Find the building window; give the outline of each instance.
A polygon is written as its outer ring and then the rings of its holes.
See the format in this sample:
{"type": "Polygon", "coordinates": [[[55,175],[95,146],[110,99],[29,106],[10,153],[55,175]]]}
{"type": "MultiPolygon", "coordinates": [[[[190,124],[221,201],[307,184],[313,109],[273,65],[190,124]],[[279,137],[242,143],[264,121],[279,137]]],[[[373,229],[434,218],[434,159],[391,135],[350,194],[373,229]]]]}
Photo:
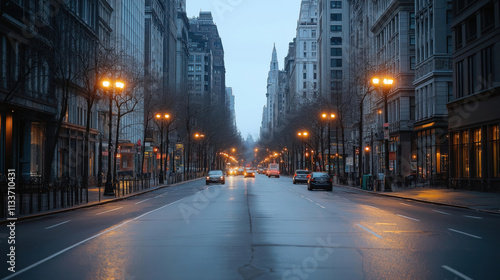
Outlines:
{"type": "Polygon", "coordinates": [[[313,64],[313,70],[316,71],[317,69],[317,64],[313,64]]]}
{"type": "Polygon", "coordinates": [[[337,80],[341,80],[343,78],[342,71],[343,70],[331,70],[331,79],[337,80]]]}
{"type": "Polygon", "coordinates": [[[474,55],[467,57],[467,61],[468,71],[467,70],[468,78],[468,95],[470,95],[474,94],[475,90],[475,85],[476,83],[475,78],[476,80],[475,62],[474,55]]]}
{"type": "Polygon", "coordinates": [[[316,38],[317,36],[317,31],[316,30],[312,30],[311,35],[312,38],[316,38]]]}
{"type": "Polygon", "coordinates": [[[409,21],[411,22],[409,22],[410,30],[415,30],[415,14],[414,12],[410,12],[410,17],[409,21]]]}
{"type": "Polygon", "coordinates": [[[191,72],[195,71],[194,70],[194,66],[193,65],[189,65],[188,67],[188,71],[191,72]]]}
{"type": "Polygon", "coordinates": [[[414,55],[412,56],[410,56],[410,69],[415,69],[416,60],[414,55]]]}
{"type": "Polygon", "coordinates": [[[481,140],[482,142],[481,134],[482,130],[481,129],[477,129],[473,131],[474,135],[473,152],[473,160],[474,172],[475,178],[481,178],[482,176],[482,149],[481,140]]]}
{"type": "Polygon", "coordinates": [[[452,36],[447,36],[447,53],[450,54],[453,52],[452,41],[452,36]]]}
{"type": "Polygon", "coordinates": [[[197,73],[198,72],[201,72],[202,70],[202,69],[201,65],[196,65],[195,69],[197,73]]]}
{"type": "Polygon", "coordinates": [[[462,134],[462,148],[461,150],[462,154],[461,161],[462,169],[462,173],[461,173],[463,178],[469,178],[470,174],[469,163],[469,135],[468,131],[463,131],[462,134]]]}
{"type": "Polygon", "coordinates": [[[342,30],[342,25],[331,25],[331,32],[341,32],[342,30]]]}
{"type": "Polygon", "coordinates": [[[303,82],[303,88],[306,89],[307,87],[307,82],[303,82]]]}
{"type": "Polygon", "coordinates": [[[453,84],[452,82],[448,82],[447,84],[448,88],[448,102],[450,102],[454,100],[453,95],[453,84]]]}
{"type": "Polygon", "coordinates": [[[330,8],[335,9],[341,9],[342,7],[342,2],[340,1],[330,1],[330,8]]]}
{"type": "Polygon", "coordinates": [[[331,37],[331,45],[341,45],[342,43],[342,37],[331,37]]]}
{"type": "Polygon", "coordinates": [[[201,62],[201,57],[202,59],[201,55],[196,55],[196,62],[201,62]]]}
{"type": "Polygon", "coordinates": [[[317,49],[317,42],[312,42],[311,47],[312,51],[316,51],[317,49]]]}
{"type": "Polygon", "coordinates": [[[331,83],[331,90],[336,91],[341,91],[342,89],[342,82],[336,81],[332,82],[331,83]]]}
{"type": "Polygon", "coordinates": [[[342,59],[331,59],[331,67],[342,67],[342,59]]]}
{"type": "Polygon", "coordinates": [[[463,61],[464,60],[460,61],[456,64],[456,94],[457,98],[462,98],[464,95],[463,82],[464,78],[463,67],[463,61]]]}
{"type": "Polygon", "coordinates": [[[411,34],[413,35],[410,35],[410,45],[413,46],[415,45],[415,35],[411,34]]]}
{"type": "Polygon", "coordinates": [[[317,73],[313,73],[313,79],[316,80],[317,78],[317,73]]]}
{"type": "Polygon", "coordinates": [[[342,14],[340,13],[334,13],[330,14],[330,21],[342,21],[342,14]]]}
{"type": "Polygon", "coordinates": [[[303,64],[303,70],[307,70],[307,68],[306,64],[303,64]]]}
{"type": "Polygon", "coordinates": [[[493,70],[494,64],[492,63],[493,61],[493,51],[491,46],[481,50],[481,78],[482,76],[481,85],[481,90],[486,89],[492,87],[493,83],[492,84],[493,78],[493,70]]]}
{"type": "Polygon", "coordinates": [[[474,14],[467,19],[465,23],[466,29],[466,41],[469,42],[470,42],[476,39],[477,31],[477,24],[476,15],[474,14]]]}
{"type": "Polygon", "coordinates": [[[307,79],[307,73],[303,73],[303,79],[307,79]]]}
{"type": "Polygon", "coordinates": [[[494,3],[490,2],[484,6],[481,10],[481,16],[480,14],[481,20],[481,33],[483,34],[493,29],[494,28],[495,20],[495,10],[494,3]]]}
{"type": "Polygon", "coordinates": [[[342,56],[342,48],[331,48],[331,56],[342,56]]]}
{"type": "Polygon", "coordinates": [[[491,128],[491,135],[490,152],[491,150],[490,158],[492,162],[492,166],[493,170],[492,175],[495,179],[500,177],[500,126],[496,125],[491,128]]]}
{"type": "Polygon", "coordinates": [[[457,178],[461,177],[460,176],[460,149],[459,151],[460,145],[460,134],[458,133],[453,133],[452,136],[452,145],[451,150],[452,148],[452,155],[451,153],[452,158],[453,168],[451,171],[452,172],[451,176],[457,178]]]}

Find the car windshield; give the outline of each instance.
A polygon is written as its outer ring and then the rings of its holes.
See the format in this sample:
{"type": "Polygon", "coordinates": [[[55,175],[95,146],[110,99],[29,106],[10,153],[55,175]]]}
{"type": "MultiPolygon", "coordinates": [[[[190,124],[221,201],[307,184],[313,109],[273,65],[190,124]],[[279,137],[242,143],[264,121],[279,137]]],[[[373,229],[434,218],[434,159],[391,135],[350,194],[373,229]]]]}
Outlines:
{"type": "Polygon", "coordinates": [[[326,173],[318,173],[316,172],[312,174],[313,177],[318,178],[327,178],[330,176],[326,173]]]}
{"type": "Polygon", "coordinates": [[[222,175],[222,171],[218,170],[214,171],[210,171],[208,175],[210,176],[211,175],[217,176],[218,175],[222,175]]]}

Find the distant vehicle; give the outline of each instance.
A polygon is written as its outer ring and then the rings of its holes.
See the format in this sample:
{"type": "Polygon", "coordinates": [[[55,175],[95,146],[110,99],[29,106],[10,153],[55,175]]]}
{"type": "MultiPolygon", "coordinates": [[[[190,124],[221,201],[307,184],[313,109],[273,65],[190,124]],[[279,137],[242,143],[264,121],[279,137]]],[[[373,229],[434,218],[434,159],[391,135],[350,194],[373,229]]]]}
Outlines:
{"type": "Polygon", "coordinates": [[[316,188],[326,189],[328,191],[332,191],[332,180],[329,175],[328,173],[322,172],[313,172],[309,175],[308,182],[308,188],[306,188],[310,191],[316,188]]]}
{"type": "Polygon", "coordinates": [[[237,173],[237,169],[235,168],[230,169],[228,171],[228,175],[230,175],[235,176],[237,173]]]}
{"type": "Polygon", "coordinates": [[[225,177],[222,171],[220,170],[212,170],[211,172],[210,170],[206,178],[206,185],[208,185],[211,183],[218,183],[225,184],[225,177]]]}
{"type": "Polygon", "coordinates": [[[247,168],[246,170],[245,168],[244,177],[244,178],[251,177],[255,178],[256,170],[255,170],[251,168],[247,168]]]}
{"type": "Polygon", "coordinates": [[[279,164],[277,163],[270,163],[268,168],[268,172],[267,175],[269,178],[275,176],[273,177],[279,178],[280,176],[279,168],[279,164]]]}
{"type": "Polygon", "coordinates": [[[260,174],[264,174],[264,169],[262,168],[258,168],[257,173],[260,174]]]}
{"type": "Polygon", "coordinates": [[[239,167],[236,172],[236,175],[244,175],[244,173],[245,169],[243,167],[239,167]]]}
{"type": "Polygon", "coordinates": [[[293,176],[293,184],[295,184],[298,182],[300,182],[307,183],[308,179],[308,175],[311,173],[307,170],[296,170],[293,176]]]}

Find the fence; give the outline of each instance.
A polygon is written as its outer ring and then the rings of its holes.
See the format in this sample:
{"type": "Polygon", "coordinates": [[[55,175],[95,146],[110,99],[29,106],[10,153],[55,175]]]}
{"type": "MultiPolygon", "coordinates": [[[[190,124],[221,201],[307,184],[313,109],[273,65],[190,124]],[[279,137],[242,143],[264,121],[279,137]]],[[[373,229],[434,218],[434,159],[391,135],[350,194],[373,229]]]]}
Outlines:
{"type": "MultiPolygon", "coordinates": [[[[15,197],[15,212],[13,216],[19,217],[19,216],[66,208],[89,203],[89,189],[82,186],[81,179],[76,180],[69,178],[59,179],[50,184],[43,184],[41,178],[36,178],[28,181],[22,180],[16,180],[15,197]]],[[[149,189],[151,185],[149,178],[143,178],[127,179],[117,180],[115,192],[116,196],[124,196],[140,190],[149,189]]],[[[0,183],[0,219],[7,219],[7,210],[8,188],[7,181],[3,180],[0,183]]]]}

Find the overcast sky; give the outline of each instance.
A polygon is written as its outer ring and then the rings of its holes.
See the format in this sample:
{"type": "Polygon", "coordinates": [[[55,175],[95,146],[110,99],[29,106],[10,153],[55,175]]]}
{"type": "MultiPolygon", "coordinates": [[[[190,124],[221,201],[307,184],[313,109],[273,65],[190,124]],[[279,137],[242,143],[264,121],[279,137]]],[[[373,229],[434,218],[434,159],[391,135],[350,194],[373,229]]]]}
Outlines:
{"type": "Polygon", "coordinates": [[[266,93],[267,79],[272,53],[273,46],[275,42],[278,55],[279,68],[283,69],[284,58],[287,54],[289,42],[295,37],[297,21],[299,17],[301,0],[187,0],[187,11],[188,17],[198,16],[200,11],[211,11],[223,42],[225,54],[226,80],[226,87],[232,87],[235,96],[236,116],[238,128],[245,139],[249,133],[256,139],[258,139],[263,107],[266,103],[266,93]]]}

